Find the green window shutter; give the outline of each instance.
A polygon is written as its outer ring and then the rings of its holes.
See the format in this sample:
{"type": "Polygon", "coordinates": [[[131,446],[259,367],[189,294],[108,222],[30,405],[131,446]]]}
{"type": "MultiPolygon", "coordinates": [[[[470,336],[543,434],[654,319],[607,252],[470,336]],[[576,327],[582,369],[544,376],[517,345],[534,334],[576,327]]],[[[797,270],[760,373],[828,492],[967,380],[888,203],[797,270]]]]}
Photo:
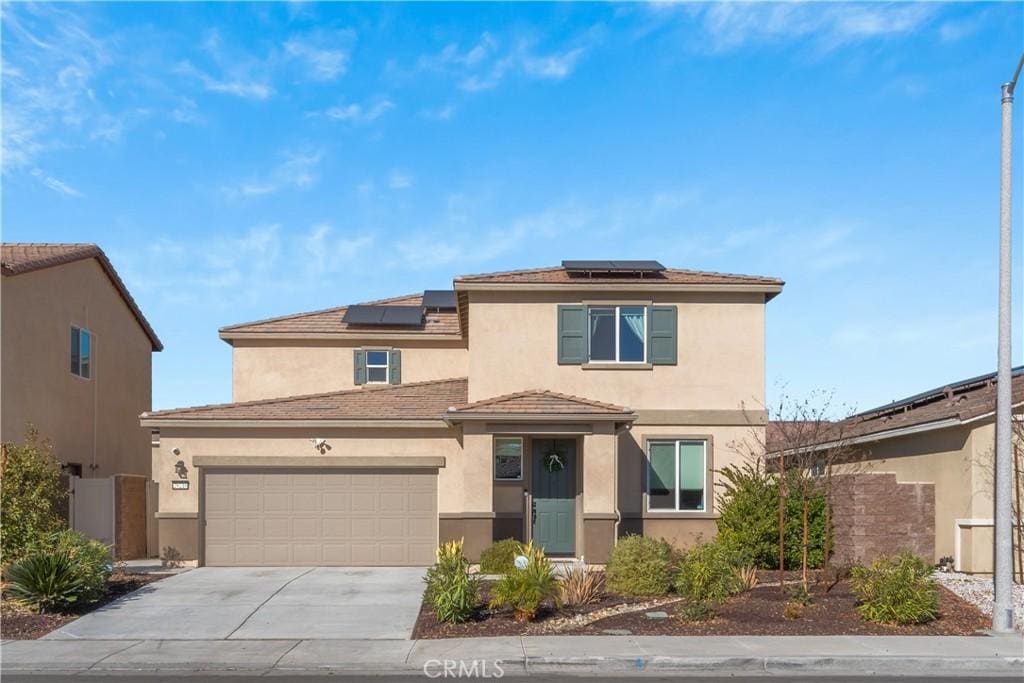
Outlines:
{"type": "Polygon", "coordinates": [[[654,365],[677,365],[677,306],[648,306],[648,362],[654,365]]]}
{"type": "Polygon", "coordinates": [[[354,384],[358,386],[366,383],[366,355],[364,350],[354,350],[354,384]]]}
{"type": "Polygon", "coordinates": [[[391,350],[389,353],[389,382],[394,385],[401,384],[401,354],[400,350],[391,350]]]}
{"type": "Polygon", "coordinates": [[[586,330],[587,310],[585,305],[558,305],[558,320],[557,356],[559,364],[583,364],[587,359],[587,347],[586,330]]]}

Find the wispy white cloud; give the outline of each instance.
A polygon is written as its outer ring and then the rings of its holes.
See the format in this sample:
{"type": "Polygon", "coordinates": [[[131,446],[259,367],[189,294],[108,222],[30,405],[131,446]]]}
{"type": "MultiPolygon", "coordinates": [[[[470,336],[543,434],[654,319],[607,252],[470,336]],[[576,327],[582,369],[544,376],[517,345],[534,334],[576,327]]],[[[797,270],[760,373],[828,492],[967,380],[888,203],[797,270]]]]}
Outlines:
{"type": "Polygon", "coordinates": [[[44,185],[55,192],[64,196],[77,198],[81,198],[85,195],[77,189],[58,179],[47,174],[38,168],[34,168],[31,172],[32,176],[37,179],[44,185]]]}
{"type": "Polygon", "coordinates": [[[446,122],[452,120],[456,112],[456,105],[448,104],[434,109],[428,108],[421,110],[420,115],[425,118],[437,121],[442,121],[446,122]]]}
{"type": "Polygon", "coordinates": [[[401,170],[395,169],[389,174],[388,185],[391,189],[399,190],[411,188],[413,184],[413,178],[409,173],[401,170]]]}
{"type": "Polygon", "coordinates": [[[382,98],[371,104],[365,104],[353,103],[336,105],[324,111],[323,115],[328,118],[358,124],[366,124],[376,120],[396,107],[390,99],[382,98]]]}
{"type": "MultiPolygon", "coordinates": [[[[703,29],[705,40],[696,46],[716,52],[726,52],[750,46],[798,40],[805,41],[823,51],[832,51],[842,46],[867,40],[894,37],[918,30],[934,17],[939,8],[928,3],[793,3],[715,3],[708,5],[689,5],[682,8],[687,16],[697,18],[703,29]]],[[[670,15],[663,13],[662,18],[667,20],[670,15]]]]}
{"type": "Polygon", "coordinates": [[[291,36],[284,44],[285,54],[291,59],[301,62],[306,69],[306,73],[309,78],[320,81],[332,81],[345,73],[349,69],[351,48],[356,38],[355,31],[349,29],[337,31],[318,31],[303,35],[291,36]]]}
{"type": "Polygon", "coordinates": [[[272,96],[275,92],[273,86],[266,80],[239,74],[221,76],[217,77],[199,69],[190,62],[184,61],[179,64],[175,71],[180,74],[198,79],[208,91],[246,99],[265,100],[272,96]]]}
{"type": "Polygon", "coordinates": [[[230,199],[242,199],[272,194],[286,188],[306,189],[314,185],[319,180],[318,167],[324,156],[323,150],[285,152],[283,161],[279,163],[267,174],[250,178],[221,188],[222,195],[230,199]]]}

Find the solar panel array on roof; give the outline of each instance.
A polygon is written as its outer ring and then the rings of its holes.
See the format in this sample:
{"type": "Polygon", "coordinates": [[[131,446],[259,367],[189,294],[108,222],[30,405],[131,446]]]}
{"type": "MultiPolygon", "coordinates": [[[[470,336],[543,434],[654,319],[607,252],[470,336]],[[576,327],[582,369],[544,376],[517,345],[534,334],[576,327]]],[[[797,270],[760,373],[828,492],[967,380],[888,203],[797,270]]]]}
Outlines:
{"type": "Polygon", "coordinates": [[[383,325],[410,326],[423,324],[423,306],[377,305],[356,305],[348,307],[342,319],[344,323],[356,325],[383,325]]]}
{"type": "Polygon", "coordinates": [[[454,290],[425,290],[423,296],[423,307],[436,310],[456,310],[456,296],[454,290]]]}
{"type": "Polygon", "coordinates": [[[665,267],[659,261],[649,260],[563,260],[562,265],[567,271],[574,272],[642,273],[656,273],[664,271],[665,267]]]}

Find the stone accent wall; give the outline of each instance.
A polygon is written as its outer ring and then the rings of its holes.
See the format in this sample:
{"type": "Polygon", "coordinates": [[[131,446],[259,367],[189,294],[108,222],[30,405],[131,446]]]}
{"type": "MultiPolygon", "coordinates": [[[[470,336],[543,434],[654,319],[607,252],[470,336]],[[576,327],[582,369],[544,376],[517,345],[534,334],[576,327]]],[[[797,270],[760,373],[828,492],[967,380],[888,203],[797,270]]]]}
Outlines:
{"type": "Polygon", "coordinates": [[[834,565],[841,566],[870,563],[880,555],[908,550],[930,562],[935,561],[935,492],[933,483],[900,483],[892,473],[859,473],[833,476],[833,501],[834,565]]]}
{"type": "Polygon", "coordinates": [[[134,475],[115,475],[114,493],[115,497],[115,558],[121,560],[144,558],[147,556],[147,528],[146,477],[134,475]]]}

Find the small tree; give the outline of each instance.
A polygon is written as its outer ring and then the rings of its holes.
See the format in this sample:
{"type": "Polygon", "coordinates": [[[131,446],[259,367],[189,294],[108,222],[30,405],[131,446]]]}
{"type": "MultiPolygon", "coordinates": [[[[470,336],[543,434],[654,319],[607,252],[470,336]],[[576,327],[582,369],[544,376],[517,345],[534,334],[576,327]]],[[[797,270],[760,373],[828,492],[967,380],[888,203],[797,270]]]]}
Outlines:
{"type": "Polygon", "coordinates": [[[844,406],[833,406],[833,393],[814,391],[806,399],[798,400],[783,392],[776,404],[767,409],[769,424],[767,429],[755,428],[751,430],[751,440],[738,445],[738,450],[777,475],[779,483],[778,506],[778,561],[780,590],[784,590],[784,571],[786,564],[786,511],[790,504],[790,498],[795,496],[799,502],[800,518],[800,566],[803,586],[808,587],[812,532],[811,525],[812,508],[817,497],[825,497],[825,544],[822,568],[826,574],[830,573],[830,557],[832,553],[831,502],[834,466],[841,464],[853,467],[857,454],[845,433],[847,423],[845,419],[833,420],[829,416],[841,411],[843,419],[852,412],[844,406]]]}
{"type": "Polygon", "coordinates": [[[65,524],[58,511],[58,505],[68,495],[62,481],[60,468],[53,456],[50,444],[47,440],[40,441],[36,429],[29,424],[24,444],[3,443],[0,452],[0,501],[2,508],[0,519],[0,562],[7,563],[19,559],[40,539],[64,528],[65,524]]]}

